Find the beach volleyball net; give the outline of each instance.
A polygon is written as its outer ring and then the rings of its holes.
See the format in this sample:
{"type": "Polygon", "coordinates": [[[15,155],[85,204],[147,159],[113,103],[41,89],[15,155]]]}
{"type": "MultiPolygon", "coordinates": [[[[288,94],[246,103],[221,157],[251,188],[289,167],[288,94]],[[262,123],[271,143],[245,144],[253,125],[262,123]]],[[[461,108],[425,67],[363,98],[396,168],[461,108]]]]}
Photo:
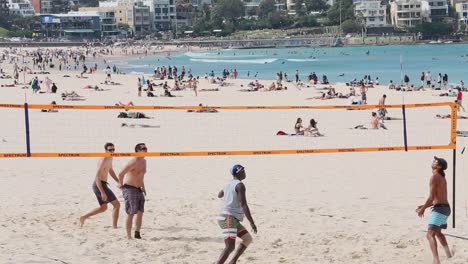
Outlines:
{"type": "Polygon", "coordinates": [[[386,128],[371,129],[371,112],[378,112],[379,107],[374,105],[352,106],[231,106],[203,108],[196,106],[142,106],[122,107],[118,106],[24,105],[0,104],[0,110],[5,118],[0,137],[0,157],[6,158],[17,157],[87,157],[120,156],[196,156],[241,155],[301,154],[324,153],[452,149],[456,149],[457,112],[455,103],[387,105],[387,119],[383,121],[386,128]],[[317,127],[323,136],[310,136],[296,135],[294,128],[297,118],[301,118],[303,128],[308,128],[311,119],[317,120],[317,127]],[[149,149],[148,153],[134,154],[134,146],[141,142],[146,143],[149,149]],[[116,145],[116,154],[104,153],[104,145],[107,141],[116,145]],[[118,118],[141,114],[151,118],[118,118]]]}

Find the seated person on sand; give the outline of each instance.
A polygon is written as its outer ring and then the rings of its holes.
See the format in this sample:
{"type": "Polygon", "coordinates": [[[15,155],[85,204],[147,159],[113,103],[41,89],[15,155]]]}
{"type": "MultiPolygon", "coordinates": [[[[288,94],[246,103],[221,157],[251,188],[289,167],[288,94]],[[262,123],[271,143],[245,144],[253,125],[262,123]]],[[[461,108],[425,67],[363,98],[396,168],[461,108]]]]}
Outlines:
{"type": "MultiPolygon", "coordinates": [[[[434,117],[437,119],[451,119],[451,114],[443,115],[438,114],[434,117]]],[[[468,119],[468,117],[458,115],[457,118],[458,119],[468,119]]]]}
{"type": "Polygon", "coordinates": [[[390,89],[396,89],[396,87],[392,80],[391,79],[388,87],[390,89]]]}
{"type": "Polygon", "coordinates": [[[181,88],[178,81],[175,81],[174,86],[171,90],[173,91],[177,91],[181,90],[181,88]]]}
{"type": "Polygon", "coordinates": [[[277,89],[276,88],[275,82],[272,82],[270,86],[268,88],[269,91],[273,91],[277,89]]]}
{"type": "Polygon", "coordinates": [[[144,124],[131,124],[123,123],[122,122],[121,127],[136,128],[158,128],[161,126],[156,126],[144,124]]]}
{"type": "Polygon", "coordinates": [[[347,97],[356,96],[356,91],[354,87],[351,87],[350,90],[349,96],[347,97]]]}
{"type": "Polygon", "coordinates": [[[294,127],[295,133],[297,135],[304,135],[305,130],[304,129],[302,125],[302,120],[301,118],[297,118],[297,119],[296,123],[294,127]]]}
{"type": "Polygon", "coordinates": [[[313,119],[310,120],[310,125],[304,131],[304,135],[307,136],[311,136],[315,137],[320,136],[324,136],[324,135],[320,133],[317,127],[317,122],[313,119]]]}
{"type": "Polygon", "coordinates": [[[149,119],[152,118],[147,116],[143,113],[139,112],[120,112],[118,116],[118,118],[124,118],[141,119],[149,119]]]}
{"type": "Polygon", "coordinates": [[[164,89],[164,94],[161,96],[168,97],[175,97],[175,95],[172,95],[170,91],[168,89],[164,89]]]}
{"type": "MultiPolygon", "coordinates": [[[[376,112],[372,112],[372,115],[370,123],[371,124],[370,129],[377,129],[382,128],[386,130],[387,130],[386,126],[382,123],[379,117],[376,112]]],[[[357,125],[359,126],[355,126],[354,129],[368,129],[363,125],[357,125]]]]}
{"type": "MultiPolygon", "coordinates": [[[[42,109],[41,112],[44,112],[55,113],[59,111],[56,109],[42,109]]],[[[51,105],[56,106],[57,104],[54,100],[53,102],[52,100],[51,105]]]]}

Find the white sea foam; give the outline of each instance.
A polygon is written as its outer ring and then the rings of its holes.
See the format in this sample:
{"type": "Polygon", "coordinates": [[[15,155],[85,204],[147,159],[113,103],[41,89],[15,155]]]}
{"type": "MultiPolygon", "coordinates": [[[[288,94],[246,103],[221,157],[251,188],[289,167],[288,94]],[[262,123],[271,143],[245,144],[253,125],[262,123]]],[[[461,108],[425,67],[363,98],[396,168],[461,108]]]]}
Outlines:
{"type": "Polygon", "coordinates": [[[319,59],[286,59],[287,61],[294,62],[308,62],[319,61],[319,59]]]}
{"type": "Polygon", "coordinates": [[[145,73],[143,72],[132,71],[128,74],[137,75],[142,75],[145,73]]]}
{"type": "Polygon", "coordinates": [[[189,60],[196,62],[215,63],[233,63],[252,64],[263,64],[272,63],[278,60],[276,59],[262,59],[242,60],[233,60],[213,59],[197,59],[193,58],[189,60]]]}

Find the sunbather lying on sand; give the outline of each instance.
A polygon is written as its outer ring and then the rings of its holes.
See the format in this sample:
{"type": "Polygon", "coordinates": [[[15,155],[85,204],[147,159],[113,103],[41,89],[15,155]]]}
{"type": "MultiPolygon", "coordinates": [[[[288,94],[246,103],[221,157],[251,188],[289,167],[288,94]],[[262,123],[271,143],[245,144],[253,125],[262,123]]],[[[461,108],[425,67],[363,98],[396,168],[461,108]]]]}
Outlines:
{"type": "MultiPolygon", "coordinates": [[[[451,115],[450,114],[444,115],[437,114],[435,117],[437,119],[450,119],[451,117],[451,115]]],[[[462,116],[457,116],[457,119],[468,119],[468,117],[462,116]]]]}
{"type": "Polygon", "coordinates": [[[118,118],[124,118],[141,119],[150,119],[153,117],[149,117],[144,114],[145,113],[137,112],[120,112],[118,116],[118,118]]]}
{"type": "Polygon", "coordinates": [[[123,123],[122,122],[121,127],[136,128],[160,128],[160,126],[156,126],[144,124],[131,124],[123,123]]]}

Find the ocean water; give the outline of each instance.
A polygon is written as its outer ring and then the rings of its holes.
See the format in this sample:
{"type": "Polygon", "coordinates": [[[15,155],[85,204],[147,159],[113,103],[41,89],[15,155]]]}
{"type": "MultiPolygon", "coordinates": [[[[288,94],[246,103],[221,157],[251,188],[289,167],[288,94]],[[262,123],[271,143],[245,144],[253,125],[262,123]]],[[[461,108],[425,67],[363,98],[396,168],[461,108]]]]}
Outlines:
{"type": "Polygon", "coordinates": [[[167,66],[177,66],[179,70],[184,66],[187,70],[191,67],[193,75],[201,77],[213,70],[219,76],[223,69],[237,69],[240,78],[261,79],[276,79],[276,73],[280,71],[287,73],[290,80],[294,79],[295,69],[299,70],[301,80],[306,80],[309,73],[315,72],[320,80],[325,73],[331,82],[348,82],[354,78],[361,79],[366,75],[370,75],[374,80],[377,76],[382,84],[386,84],[391,80],[397,83],[401,83],[401,65],[403,74],[408,74],[411,83],[419,84],[421,72],[431,71],[433,79],[437,79],[437,73],[448,74],[449,83],[457,84],[462,80],[468,84],[468,44],[423,44],[419,45],[377,46],[328,48],[294,48],[241,50],[229,49],[216,51],[189,52],[169,57],[157,57],[153,56],[134,58],[130,58],[124,61],[110,62],[121,68],[124,73],[152,73],[156,67],[167,66]]]}

